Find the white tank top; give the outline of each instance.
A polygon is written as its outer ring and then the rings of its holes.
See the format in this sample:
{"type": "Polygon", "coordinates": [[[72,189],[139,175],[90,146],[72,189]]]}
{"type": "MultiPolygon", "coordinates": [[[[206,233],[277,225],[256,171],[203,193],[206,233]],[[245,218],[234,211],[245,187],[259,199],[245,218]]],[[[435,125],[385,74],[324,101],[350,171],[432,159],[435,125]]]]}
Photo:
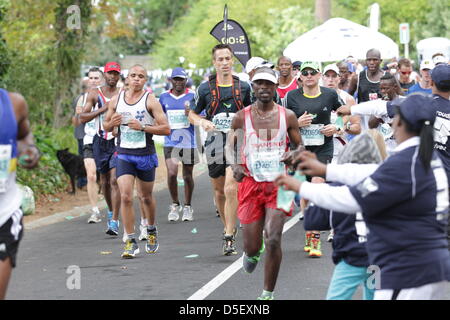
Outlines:
{"type": "Polygon", "coordinates": [[[119,147],[127,149],[141,149],[147,147],[147,138],[145,132],[131,129],[126,125],[130,120],[134,119],[138,120],[141,124],[148,125],[154,125],[154,119],[147,110],[146,103],[149,92],[145,92],[139,101],[134,104],[128,104],[125,100],[125,93],[124,91],[119,94],[118,105],[117,103],[116,112],[122,115],[122,123],[119,132],[120,132],[119,147]]]}
{"type": "Polygon", "coordinates": [[[286,110],[277,104],[279,119],[278,129],[271,129],[271,133],[278,132],[272,135],[272,139],[268,140],[263,137],[268,135],[261,129],[257,132],[254,128],[252,123],[251,106],[244,108],[245,116],[245,139],[243,149],[243,159],[248,171],[255,181],[260,182],[273,182],[277,176],[285,172],[285,165],[280,160],[283,154],[288,150],[287,137],[286,110]]]}
{"type": "MultiPolygon", "coordinates": [[[[85,145],[94,143],[93,142],[93,137],[95,136],[96,132],[96,120],[95,118],[90,121],[86,123],[84,129],[85,135],[83,139],[83,144],[85,145]]],[[[83,94],[82,107],[84,108],[87,99],[88,93],[83,94]]],[[[98,107],[98,103],[94,106],[93,110],[95,111],[98,107]]]]}

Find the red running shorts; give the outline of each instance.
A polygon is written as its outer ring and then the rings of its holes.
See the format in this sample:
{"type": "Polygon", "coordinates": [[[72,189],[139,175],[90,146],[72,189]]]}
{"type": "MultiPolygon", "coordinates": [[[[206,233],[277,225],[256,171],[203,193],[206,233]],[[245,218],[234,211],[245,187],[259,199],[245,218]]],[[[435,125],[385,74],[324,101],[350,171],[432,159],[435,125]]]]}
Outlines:
{"type": "Polygon", "coordinates": [[[280,214],[284,214],[287,216],[291,216],[293,211],[293,204],[289,213],[281,209],[277,208],[277,197],[278,187],[272,182],[257,182],[251,177],[244,177],[244,180],[238,185],[238,199],[239,203],[238,208],[238,218],[242,224],[249,224],[257,221],[264,217],[267,209],[272,209],[277,210],[280,214]]]}

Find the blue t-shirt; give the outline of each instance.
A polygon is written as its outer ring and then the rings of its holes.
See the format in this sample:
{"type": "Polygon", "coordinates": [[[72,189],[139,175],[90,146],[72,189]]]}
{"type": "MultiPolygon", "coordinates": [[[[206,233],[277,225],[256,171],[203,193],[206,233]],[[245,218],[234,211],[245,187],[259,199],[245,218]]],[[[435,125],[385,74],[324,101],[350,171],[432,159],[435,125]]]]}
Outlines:
{"type": "Polygon", "coordinates": [[[194,98],[194,93],[188,92],[178,97],[174,95],[169,91],[162,93],[159,99],[165,113],[166,113],[171,129],[170,135],[165,137],[164,147],[191,148],[196,148],[196,143],[194,127],[187,119],[185,115],[185,103],[191,104],[191,102],[194,98]]]}
{"type": "MultiPolygon", "coordinates": [[[[360,267],[366,267],[370,266],[366,246],[367,239],[365,229],[367,229],[360,213],[354,214],[347,214],[324,209],[311,203],[305,211],[304,218],[304,226],[305,230],[320,230],[318,231],[333,229],[334,235],[332,243],[333,251],[332,258],[334,264],[338,264],[342,260],[353,266],[360,267]]],[[[342,185],[337,183],[332,183],[329,185],[336,186],[342,185]]]]}
{"type": "Polygon", "coordinates": [[[417,83],[410,87],[406,93],[408,95],[409,95],[415,92],[420,92],[426,94],[432,94],[432,89],[425,89],[420,86],[419,83],[417,83]]]}
{"type": "Polygon", "coordinates": [[[434,148],[438,151],[445,168],[449,180],[450,182],[450,141],[449,137],[450,133],[450,101],[438,95],[433,95],[433,103],[436,110],[436,118],[434,126],[435,132],[434,138],[435,142],[434,148]]]}
{"type": "Polygon", "coordinates": [[[367,248],[370,263],[379,267],[381,271],[381,289],[400,289],[417,287],[427,284],[446,280],[450,280],[450,258],[448,248],[446,228],[448,216],[448,187],[447,178],[443,165],[435,151],[430,169],[426,172],[418,155],[419,146],[412,146],[392,155],[370,176],[357,185],[349,188],[352,194],[361,207],[364,219],[368,227],[367,248]]]}
{"type": "MultiPolygon", "coordinates": [[[[11,145],[11,159],[16,158],[18,154],[17,145],[18,124],[17,123],[14,111],[13,106],[8,93],[6,90],[0,88],[0,145],[11,145]]],[[[1,161],[0,165],[2,165],[1,161]]]]}

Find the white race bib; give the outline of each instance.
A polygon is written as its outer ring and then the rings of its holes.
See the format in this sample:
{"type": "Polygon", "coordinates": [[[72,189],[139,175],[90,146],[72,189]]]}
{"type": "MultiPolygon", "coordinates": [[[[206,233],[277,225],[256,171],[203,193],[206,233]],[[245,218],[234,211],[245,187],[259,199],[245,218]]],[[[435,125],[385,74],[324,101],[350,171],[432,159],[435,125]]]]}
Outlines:
{"type": "Polygon", "coordinates": [[[2,193],[6,192],[7,184],[10,172],[9,171],[11,161],[12,151],[12,146],[10,145],[0,145],[0,193],[2,193]]]}
{"type": "Polygon", "coordinates": [[[132,129],[127,126],[121,125],[120,128],[120,146],[121,148],[132,149],[136,149],[145,148],[146,146],[146,139],[145,132],[132,129]]]}
{"type": "Polygon", "coordinates": [[[169,124],[171,129],[180,129],[189,128],[190,126],[188,119],[185,114],[185,110],[167,110],[167,116],[169,124]]]}
{"type": "Polygon", "coordinates": [[[324,126],[323,124],[311,124],[311,125],[301,128],[300,130],[303,143],[306,146],[316,146],[323,145],[324,143],[324,135],[320,132],[324,126]]]}
{"type": "Polygon", "coordinates": [[[213,118],[212,121],[216,128],[216,130],[226,133],[230,130],[232,121],[235,115],[235,113],[230,113],[229,112],[228,117],[226,113],[218,113],[220,114],[216,114],[213,118]]]}
{"type": "Polygon", "coordinates": [[[274,181],[276,177],[283,173],[285,168],[284,164],[280,160],[281,156],[279,150],[264,150],[249,154],[249,160],[250,170],[255,181],[274,181]]]}

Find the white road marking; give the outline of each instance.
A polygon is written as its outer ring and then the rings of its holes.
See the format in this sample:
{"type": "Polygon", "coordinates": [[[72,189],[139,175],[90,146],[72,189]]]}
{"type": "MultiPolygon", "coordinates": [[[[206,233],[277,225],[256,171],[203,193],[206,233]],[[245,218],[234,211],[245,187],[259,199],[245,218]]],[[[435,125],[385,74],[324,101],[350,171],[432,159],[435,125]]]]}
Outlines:
{"type": "MultiPolygon", "coordinates": [[[[192,295],[186,300],[203,300],[224,283],[236,273],[242,266],[242,256],[233,263],[214,278],[192,295]]],[[[287,232],[291,228],[299,221],[299,214],[298,214],[290,218],[285,224],[283,228],[283,233],[287,232]]]]}

